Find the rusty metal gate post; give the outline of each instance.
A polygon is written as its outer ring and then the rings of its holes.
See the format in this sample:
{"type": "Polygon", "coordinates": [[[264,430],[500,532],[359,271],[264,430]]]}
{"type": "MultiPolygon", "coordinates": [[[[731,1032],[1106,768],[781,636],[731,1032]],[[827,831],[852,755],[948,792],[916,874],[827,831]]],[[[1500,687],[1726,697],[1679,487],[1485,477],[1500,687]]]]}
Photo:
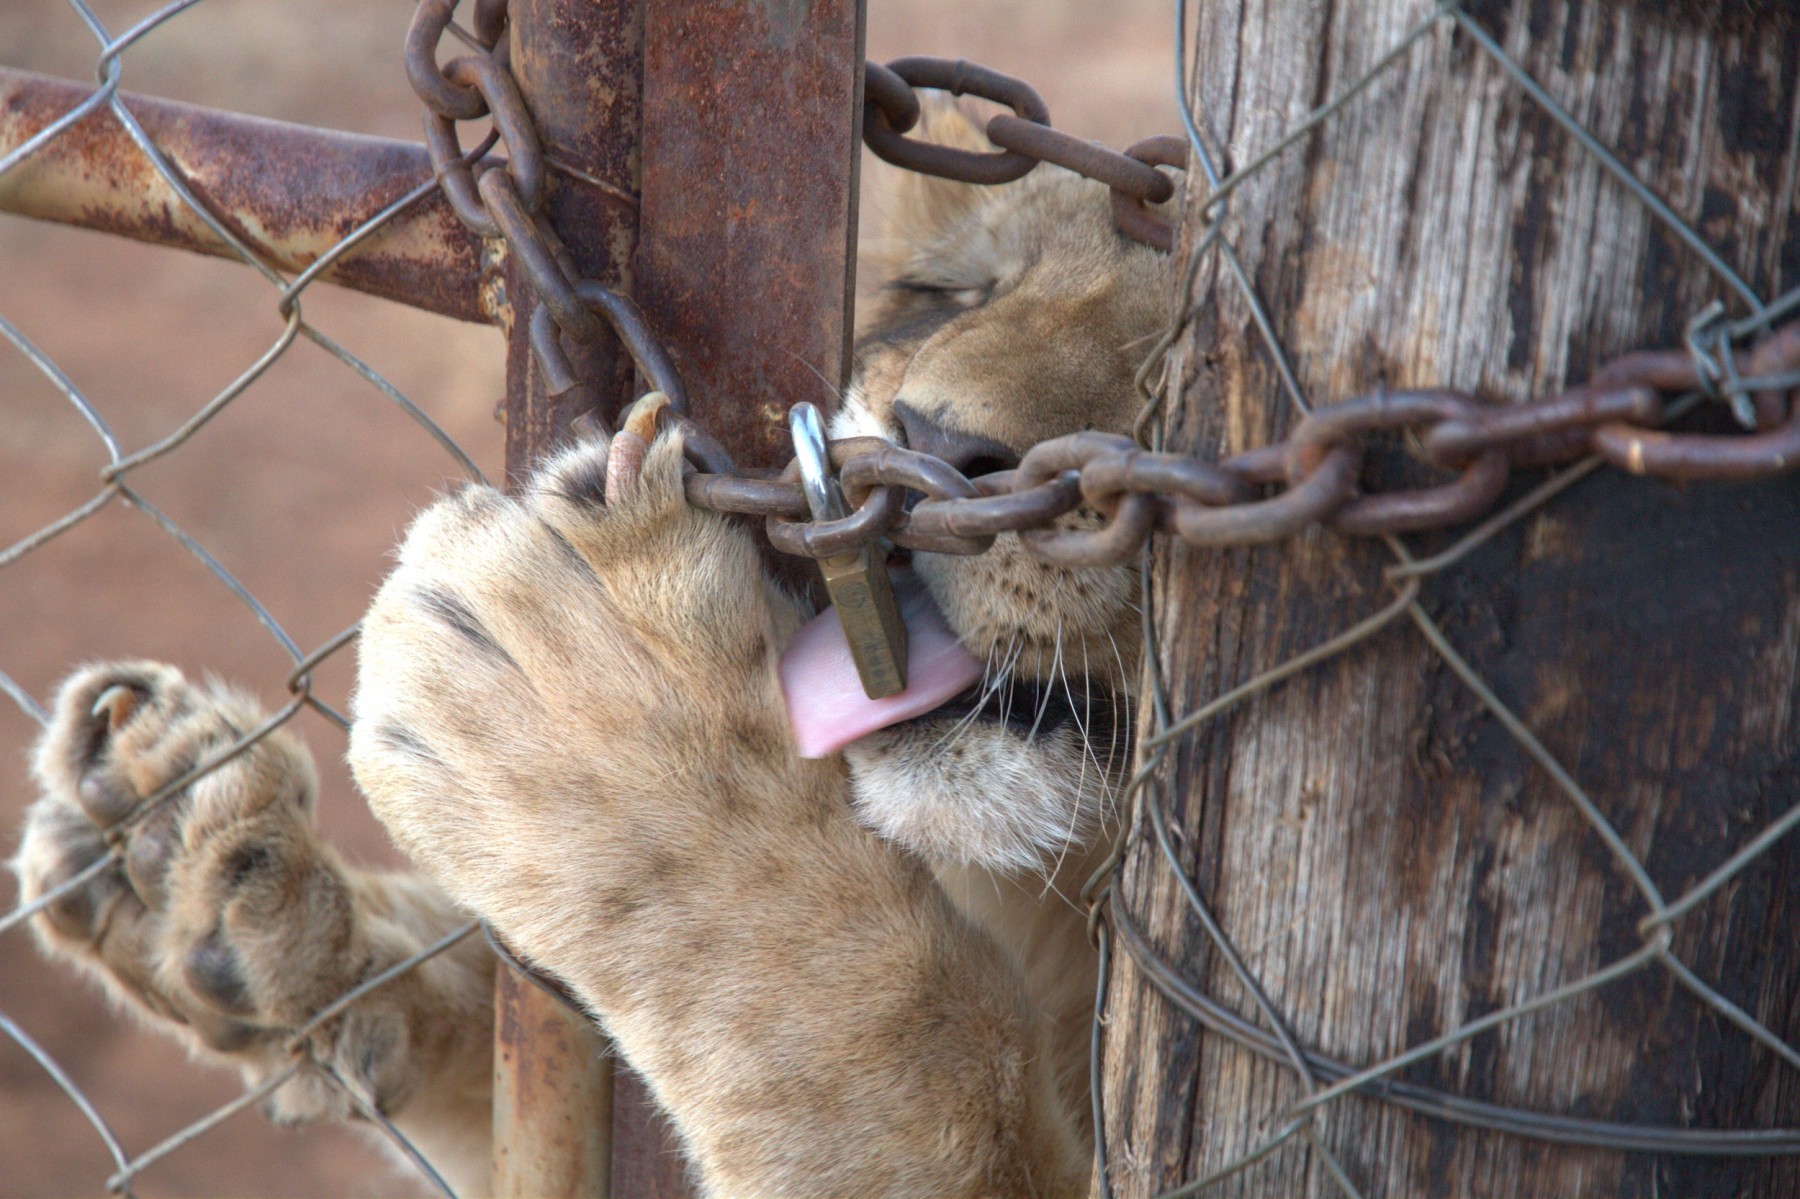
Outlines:
{"type": "MultiPolygon", "coordinates": [[[[847,371],[862,111],[863,5],[858,0],[513,0],[509,6],[511,68],[550,161],[547,212],[577,271],[634,296],[684,373],[696,416],[743,464],[782,461],[785,409],[803,397],[829,408],[847,371]]],[[[560,1001],[505,964],[496,994],[495,1185],[498,1195],[657,1197],[688,1194],[683,1164],[640,1081],[621,1067],[616,1083],[599,1038],[560,1001]]],[[[512,479],[565,435],[581,401],[549,394],[530,352],[528,328],[536,301],[517,264],[495,263],[507,296],[507,466],[512,479]]],[[[577,366],[608,407],[631,392],[630,359],[604,337],[577,366]]]]}
{"type": "MultiPolygon", "coordinates": [[[[547,155],[560,166],[547,174],[546,212],[579,274],[629,292],[631,258],[637,239],[636,205],[642,57],[641,0],[514,0],[508,6],[510,66],[547,155]]],[[[590,1023],[503,957],[496,973],[494,1046],[493,1177],[495,1195],[602,1199],[610,1193],[614,1077],[608,1047],[590,1023]]],[[[509,482],[517,483],[534,459],[565,436],[581,402],[550,394],[530,350],[529,323],[538,300],[519,261],[490,262],[484,286],[504,288],[503,325],[507,340],[506,459],[509,482]]],[[[579,367],[607,406],[615,408],[628,394],[630,361],[611,337],[605,337],[580,352],[579,367]]]]}

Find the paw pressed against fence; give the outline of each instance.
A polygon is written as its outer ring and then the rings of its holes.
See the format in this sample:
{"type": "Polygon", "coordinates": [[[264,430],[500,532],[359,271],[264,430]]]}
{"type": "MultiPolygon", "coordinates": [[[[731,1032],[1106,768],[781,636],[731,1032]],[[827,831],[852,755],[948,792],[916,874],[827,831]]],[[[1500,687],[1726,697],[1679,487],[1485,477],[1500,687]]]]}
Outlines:
{"type": "MultiPolygon", "coordinates": [[[[283,683],[290,699],[271,715],[224,696],[183,701],[187,685],[143,686],[149,675],[70,684],[63,712],[50,710],[0,669],[0,687],[31,720],[79,743],[80,759],[45,764],[49,794],[18,860],[22,902],[0,919],[0,933],[16,936],[36,916],[45,937],[71,957],[98,954],[99,972],[144,978],[144,989],[127,998],[162,1019],[173,1015],[202,1045],[248,1060],[254,1042],[256,1082],[241,1096],[146,1149],[129,1154],[76,1083],[18,1023],[0,1014],[0,1029],[45,1069],[93,1127],[113,1161],[107,1189],[129,1194],[139,1173],[243,1111],[283,1092],[305,1107],[342,1105],[385,1133],[435,1188],[449,1192],[436,1170],[372,1102],[354,1068],[332,1056],[333,1029],[364,1000],[464,941],[476,928],[467,922],[414,951],[364,959],[372,970],[345,962],[359,977],[317,976],[333,994],[306,1001],[310,1012],[250,1011],[251,1024],[236,1024],[221,1011],[243,996],[214,994],[197,1009],[159,993],[144,961],[129,962],[115,956],[133,951],[126,925],[194,941],[196,961],[226,962],[223,948],[162,910],[168,877],[193,881],[195,869],[168,854],[175,810],[234,787],[233,772],[257,772],[256,758],[294,745],[280,730],[307,708],[344,730],[349,722],[312,689],[315,670],[354,642],[356,626],[304,650],[271,611],[206,547],[153,502],[137,482],[138,474],[162,459],[196,452],[189,443],[304,340],[323,350],[401,411],[443,452],[448,467],[480,480],[474,460],[446,431],[375,369],[305,317],[304,292],[370,236],[405,215],[436,187],[429,179],[390,202],[364,202],[327,242],[306,248],[307,266],[283,272],[269,263],[281,257],[251,243],[190,189],[188,177],[150,137],[118,89],[132,46],[195,6],[195,0],[170,2],[116,35],[88,4],[73,0],[68,18],[85,26],[100,47],[94,70],[102,86],[0,151],[0,190],[9,176],[27,181],[35,157],[65,139],[108,137],[179,204],[169,227],[201,229],[213,252],[237,259],[267,280],[281,331],[235,378],[172,431],[138,449],[126,447],[70,375],[34,343],[26,328],[0,315],[0,335],[47,379],[91,429],[105,456],[95,492],[86,502],[0,551],[3,569],[119,505],[144,516],[149,537],[167,536],[245,607],[292,663],[283,683]],[[208,709],[222,701],[219,723],[200,730],[184,724],[178,744],[157,741],[162,765],[99,767],[83,755],[127,734],[145,736],[149,723],[208,709]],[[112,785],[125,807],[87,799],[112,785]],[[146,703],[120,701],[118,688],[146,703]],[[87,709],[110,686],[101,708],[87,709]],[[179,710],[156,708],[159,696],[179,710]],[[205,960],[208,945],[222,951],[205,960]]],[[[287,843],[310,844],[310,796],[302,796],[287,843]]],[[[32,114],[21,79],[5,85],[22,120],[32,114]]],[[[241,798],[260,803],[253,786],[241,798]]],[[[236,981],[214,972],[220,987],[236,981]]]]}

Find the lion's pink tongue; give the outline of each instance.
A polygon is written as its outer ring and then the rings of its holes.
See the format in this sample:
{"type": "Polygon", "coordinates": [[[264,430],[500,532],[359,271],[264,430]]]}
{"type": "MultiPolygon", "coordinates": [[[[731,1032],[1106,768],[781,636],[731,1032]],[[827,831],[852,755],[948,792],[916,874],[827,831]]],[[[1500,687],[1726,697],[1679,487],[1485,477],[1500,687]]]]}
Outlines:
{"type": "Polygon", "coordinates": [[[896,696],[871,700],[864,692],[835,609],[828,607],[798,632],[778,666],[791,724],[803,758],[825,757],[865,734],[935,709],[982,678],[983,666],[961,645],[921,583],[910,571],[894,570],[891,575],[899,609],[908,630],[907,688],[896,696]]]}

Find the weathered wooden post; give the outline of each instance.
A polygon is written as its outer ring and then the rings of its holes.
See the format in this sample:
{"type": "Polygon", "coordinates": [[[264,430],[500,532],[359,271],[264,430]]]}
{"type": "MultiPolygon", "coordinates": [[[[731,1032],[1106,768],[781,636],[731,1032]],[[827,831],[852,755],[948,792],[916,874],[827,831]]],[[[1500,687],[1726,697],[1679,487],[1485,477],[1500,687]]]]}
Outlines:
{"type": "MultiPolygon", "coordinates": [[[[633,295],[683,372],[696,418],[745,465],[785,461],[785,410],[802,397],[829,408],[847,370],[861,112],[862,6],[857,0],[820,0],[798,5],[735,0],[511,0],[512,69],[547,150],[577,168],[550,174],[549,215],[580,273],[633,295]]],[[[497,1029],[496,1175],[503,1195],[611,1195],[619,1199],[658,1199],[689,1194],[671,1136],[635,1075],[606,1079],[597,1039],[552,996],[503,969],[497,1029]],[[611,1136],[595,1131],[610,1116],[611,1136]]],[[[515,476],[564,435],[580,407],[548,393],[528,346],[532,298],[522,272],[509,271],[508,468],[515,476]]],[[[631,392],[629,361],[608,338],[582,366],[606,406],[614,407],[631,392]]]]}
{"type": "MultiPolygon", "coordinates": [[[[1681,343],[1689,319],[1716,299],[1741,318],[1755,303],[1573,138],[1479,40],[1485,30],[1765,299],[1795,283],[1800,261],[1800,31],[1793,6],[1488,0],[1445,15],[1363,95],[1237,188],[1222,221],[1313,406],[1382,387],[1452,385],[1515,402],[1578,380],[1619,351],[1681,343]]],[[[1361,1067],[1639,953],[1646,899],[1572,802],[1405,615],[1380,633],[1180,738],[1148,798],[1168,804],[1178,859],[1303,1046],[1361,1067]]],[[[1800,615],[1800,495],[1790,479],[1677,487],[1604,470],[1422,584],[1421,611],[1587,792],[1669,901],[1703,878],[1798,800],[1794,706],[1800,615]]],[[[1800,1126],[1794,1069],[1655,963],[1426,1058],[1399,1078],[1509,1107],[1639,1125],[1743,1129],[1800,1126]]],[[[1303,1092],[1292,1071],[1207,1032],[1158,993],[1145,967],[1121,950],[1112,971],[1103,1086],[1113,1194],[1148,1197],[1230,1165],[1280,1129],[1303,1092]]],[[[1340,632],[1394,599],[1384,544],[1317,531],[1266,547],[1220,552],[1161,545],[1151,595],[1176,717],[1340,632]]],[[[1800,1192],[1795,1157],[1641,1154],[1555,1144],[1426,1118],[1348,1095],[1327,1105],[1315,1133],[1365,1195],[1768,1196],[1800,1192]]],[[[1254,158],[1324,99],[1345,91],[1431,9],[1405,0],[1349,5],[1209,0],[1199,10],[1192,93],[1200,130],[1228,170],[1254,158]]],[[[1193,289],[1191,324],[1174,352],[1163,430],[1170,447],[1219,455],[1277,440],[1298,416],[1236,276],[1211,248],[1193,289]]],[[[1799,862],[1790,837],[1673,924],[1673,955],[1782,1038],[1800,1041],[1799,862]]],[[[1259,1023],[1254,1007],[1204,933],[1144,818],[1137,821],[1115,905],[1180,980],[1259,1023]]],[[[1341,1194],[1323,1159],[1298,1137],[1206,1194],[1288,1196],[1341,1194]]],[[[1183,245],[1193,253],[1208,214],[1190,199],[1183,245]]],[[[1715,430],[1733,427],[1716,405],[1697,417],[1715,430]]],[[[1411,539],[1423,554],[1450,542],[1436,534],[1411,539]]],[[[1394,453],[1373,476],[1405,470],[1394,453]]]]}

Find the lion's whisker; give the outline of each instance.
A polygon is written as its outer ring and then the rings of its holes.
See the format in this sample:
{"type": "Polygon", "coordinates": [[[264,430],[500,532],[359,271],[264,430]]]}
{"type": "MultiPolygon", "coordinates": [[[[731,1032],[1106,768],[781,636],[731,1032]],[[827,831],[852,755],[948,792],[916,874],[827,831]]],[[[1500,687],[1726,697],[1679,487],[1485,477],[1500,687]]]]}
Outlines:
{"type": "MultiPolygon", "coordinates": [[[[931,752],[938,752],[952,744],[972,726],[982,709],[1011,674],[1010,656],[1004,660],[997,673],[994,664],[994,655],[999,646],[995,642],[988,647],[987,660],[984,665],[981,693],[971,707],[970,711],[963,716],[943,734],[933,746],[931,752]]],[[[1016,636],[1008,643],[1008,655],[1012,654],[1017,642],[1016,636]]]]}
{"type": "MultiPolygon", "coordinates": [[[[1052,688],[1047,686],[1043,688],[1042,695],[1033,723],[1027,734],[1026,741],[1027,746],[1031,745],[1035,739],[1053,694],[1052,688]]],[[[1063,625],[1059,616],[1057,628],[1052,669],[1053,674],[1061,659],[1063,625]]]]}

